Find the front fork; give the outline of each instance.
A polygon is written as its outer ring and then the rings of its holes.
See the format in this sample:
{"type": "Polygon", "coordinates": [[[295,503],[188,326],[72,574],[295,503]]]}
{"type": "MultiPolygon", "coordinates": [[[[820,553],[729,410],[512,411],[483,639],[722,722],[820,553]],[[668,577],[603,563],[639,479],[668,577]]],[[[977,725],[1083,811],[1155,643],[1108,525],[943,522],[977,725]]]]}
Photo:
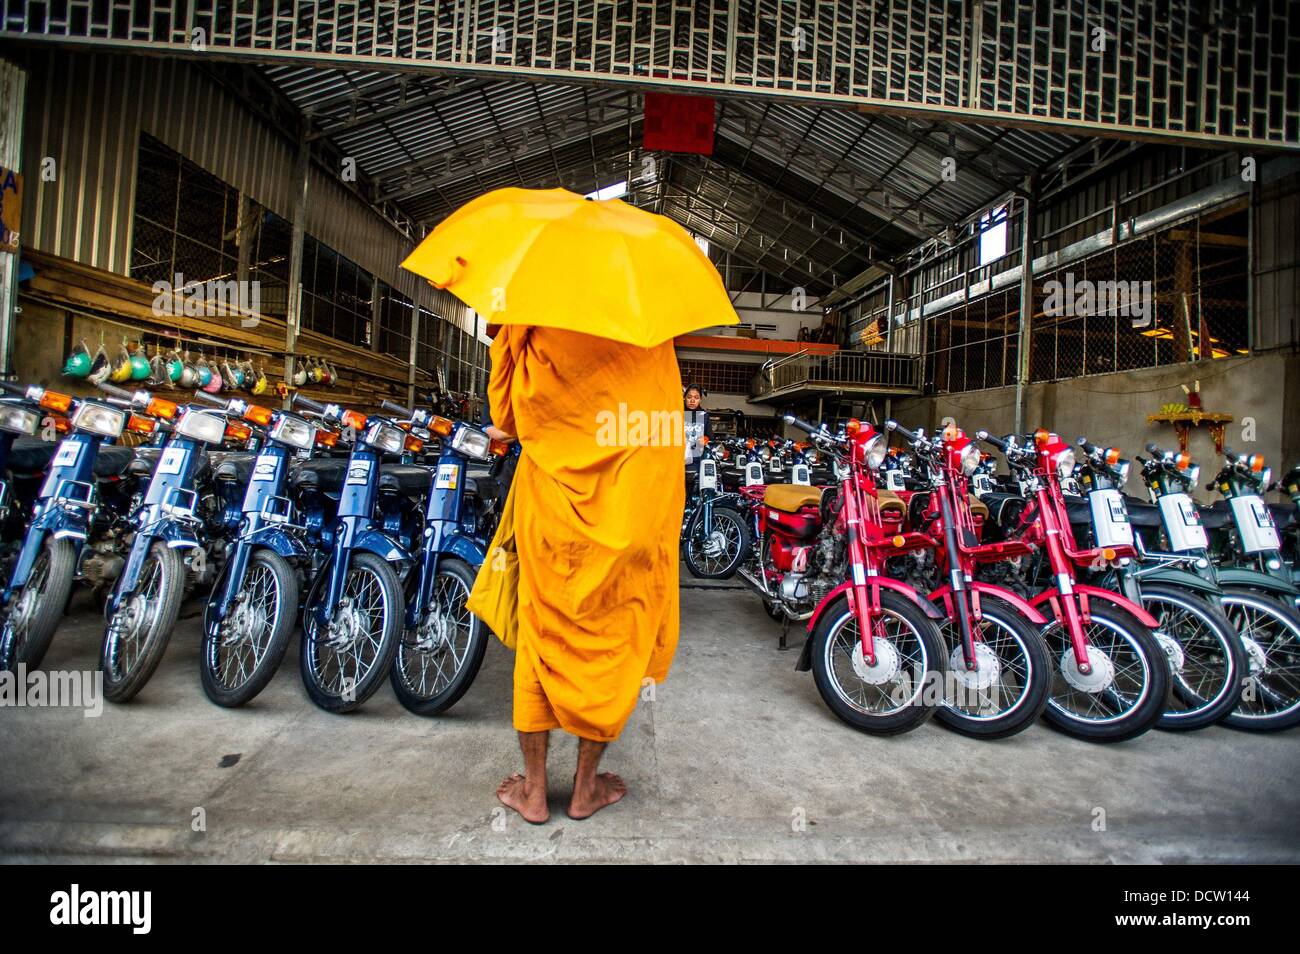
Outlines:
{"type": "Polygon", "coordinates": [[[940,487],[935,490],[939,497],[944,528],[945,544],[947,549],[949,574],[956,611],[956,616],[962,641],[964,663],[967,670],[973,673],[979,669],[975,648],[974,627],[972,623],[972,593],[967,589],[965,570],[960,548],[958,544],[954,510],[945,487],[940,487]]]}
{"type": "Polygon", "coordinates": [[[336,532],[327,571],[328,577],[324,597],[312,610],[316,622],[323,631],[335,614],[342,599],[350,566],[350,558],[357,536],[372,525],[382,457],[375,451],[362,449],[354,451],[350,458],[344,484],[340,493],[336,532]]]}
{"type": "Polygon", "coordinates": [[[466,459],[451,455],[445,455],[439,460],[426,506],[419,579],[414,598],[407,608],[407,627],[412,628],[418,626],[425,612],[432,602],[439,564],[448,532],[460,525],[466,471],[466,459]]]}
{"type": "Polygon", "coordinates": [[[857,489],[850,480],[844,483],[842,493],[847,532],[847,556],[853,584],[848,591],[850,609],[857,620],[864,660],[869,667],[874,667],[877,661],[874,646],[875,626],[881,618],[880,586],[875,580],[878,570],[869,558],[862,538],[863,516],[857,489]]]}

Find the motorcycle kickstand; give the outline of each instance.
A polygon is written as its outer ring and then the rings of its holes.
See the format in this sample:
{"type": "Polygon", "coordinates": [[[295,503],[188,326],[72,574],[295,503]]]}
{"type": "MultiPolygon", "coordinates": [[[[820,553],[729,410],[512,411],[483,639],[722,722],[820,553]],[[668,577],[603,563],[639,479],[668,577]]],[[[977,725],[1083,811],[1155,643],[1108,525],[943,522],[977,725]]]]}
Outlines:
{"type": "Polygon", "coordinates": [[[788,648],[787,636],[790,625],[790,618],[787,614],[783,619],[780,637],[778,647],[779,651],[786,651],[788,648]]]}

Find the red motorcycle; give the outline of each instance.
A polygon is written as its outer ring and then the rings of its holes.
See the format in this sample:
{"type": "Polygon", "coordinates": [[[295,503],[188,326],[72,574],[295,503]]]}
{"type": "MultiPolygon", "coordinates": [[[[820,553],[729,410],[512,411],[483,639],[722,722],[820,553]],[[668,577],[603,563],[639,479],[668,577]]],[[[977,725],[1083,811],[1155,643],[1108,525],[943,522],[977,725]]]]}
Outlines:
{"type": "Polygon", "coordinates": [[[1140,735],[1156,723],[1168,704],[1171,688],[1168,663],[1154,632],[1159,624],[1143,607],[1115,592],[1076,581],[1078,567],[1101,571],[1137,557],[1133,546],[1081,548],[1075,542],[1060,479],[1073,476],[1076,461],[1072,447],[1041,428],[1023,445],[979,431],[976,438],[1000,449],[1027,493],[1023,508],[1017,516],[1012,508],[1002,508],[1007,539],[1033,547],[1033,557],[1019,561],[1022,588],[1035,594],[1028,602],[1037,609],[1050,609],[1051,619],[1042,632],[1056,671],[1044,717],[1057,728],[1074,736],[1101,741],[1119,741],[1140,735]]]}
{"type": "Polygon", "coordinates": [[[1012,735],[1032,725],[1045,710],[1051,686],[1052,663],[1039,631],[1048,620],[1023,597],[1004,587],[976,579],[978,565],[1026,557],[1035,549],[1023,540],[981,543],[981,530],[988,509],[969,493],[969,478],[982,463],[979,449],[956,425],[947,426],[940,437],[928,438],[922,429],[913,432],[891,420],[884,425],[910,442],[928,480],[928,489],[914,491],[909,504],[909,527],[931,538],[933,549],[919,549],[891,561],[903,577],[928,594],[929,601],[943,608],[946,619],[940,628],[950,673],[937,718],[947,726],[970,736],[995,739],[1012,735]]]}
{"type": "Polygon", "coordinates": [[[869,426],[852,419],[838,436],[788,415],[786,422],[807,432],[814,446],[835,460],[836,488],[778,484],[746,489],[754,524],[754,553],[741,574],[760,594],[771,615],[786,620],[808,621],[808,633],[796,670],[812,670],[819,695],[839,718],[861,731],[885,735],[908,731],[926,721],[942,698],[930,686],[944,675],[944,656],[938,626],[943,614],[908,585],[882,573],[887,556],[915,547],[931,547],[929,537],[901,532],[902,504],[895,498],[882,505],[872,474],[885,455],[886,439],[869,426]]]}

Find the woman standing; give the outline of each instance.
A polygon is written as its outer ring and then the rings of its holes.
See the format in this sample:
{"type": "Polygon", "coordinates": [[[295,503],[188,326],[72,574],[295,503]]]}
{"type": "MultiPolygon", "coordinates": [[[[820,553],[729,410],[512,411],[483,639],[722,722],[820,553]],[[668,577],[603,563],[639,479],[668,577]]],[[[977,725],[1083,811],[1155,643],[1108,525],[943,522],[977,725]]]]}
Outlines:
{"type": "Polygon", "coordinates": [[[697,384],[691,384],[686,389],[684,396],[685,403],[684,420],[685,444],[685,464],[689,483],[693,486],[695,476],[698,472],[699,461],[704,443],[703,438],[712,438],[711,422],[707,410],[702,408],[702,390],[697,384]]]}

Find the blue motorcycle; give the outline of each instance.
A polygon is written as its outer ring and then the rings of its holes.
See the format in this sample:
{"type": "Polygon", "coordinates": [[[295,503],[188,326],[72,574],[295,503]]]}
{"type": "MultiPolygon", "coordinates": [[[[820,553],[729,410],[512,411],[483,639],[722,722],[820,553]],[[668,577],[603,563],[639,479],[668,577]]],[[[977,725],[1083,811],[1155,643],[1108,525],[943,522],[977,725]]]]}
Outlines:
{"type": "Polygon", "coordinates": [[[407,580],[405,625],[390,676],[395,695],[408,710],[425,717],[442,713],[456,703],[470,687],[482,663],[489,635],[482,621],[466,609],[466,603],[490,541],[504,493],[495,474],[470,477],[469,463],[491,461],[497,474],[510,447],[491,440],[485,432],[470,424],[384,402],[383,407],[399,416],[415,431],[427,432],[440,437],[439,455],[431,475],[425,473],[422,511],[411,536],[418,539],[419,563],[407,580]]]}
{"type": "Polygon", "coordinates": [[[291,639],[299,611],[300,575],[312,564],[305,528],[289,495],[290,471],[296,457],[310,457],[317,441],[318,427],[299,415],[255,405],[239,399],[226,402],[213,398],[231,413],[257,429],[259,446],[256,456],[223,459],[214,469],[216,484],[242,490],[242,500],[226,522],[232,534],[224,569],[205,608],[201,671],[203,689],[211,701],[226,708],[243,705],[262,691],[279,668],[291,639]]]}
{"type": "Polygon", "coordinates": [[[100,384],[114,404],[147,414],[168,437],[156,454],[141,454],[141,464],[153,467],[147,484],[129,519],[133,534],[124,564],[107,599],[105,610],[106,625],[100,659],[106,697],[117,704],[129,701],[143,688],[160,662],[175,626],[190,577],[205,579],[209,574],[207,545],[219,528],[205,501],[205,485],[211,474],[210,449],[221,447],[229,435],[225,411],[196,404],[181,405],[155,398],[146,391],[128,392],[107,384],[100,384]]]}
{"type": "Polygon", "coordinates": [[[294,403],[352,436],[348,459],[315,459],[303,463],[291,476],[313,558],[312,579],[302,611],[301,671],[306,691],[314,703],[330,712],[349,712],[359,707],[377,690],[393,662],[401,634],[404,611],[402,577],[409,569],[412,558],[396,537],[377,520],[379,489],[401,483],[401,475],[382,474],[384,455],[399,456],[407,450],[408,433],[386,418],[367,416],[332,404],[325,405],[295,394],[294,403]]]}
{"type": "MultiPolygon", "coordinates": [[[[78,399],[37,386],[22,388],[7,383],[4,388],[46,411],[69,416],[70,430],[46,462],[42,461],[46,476],[37,495],[32,517],[6,585],[0,594],[0,670],[15,671],[18,665],[38,666],[49,646],[70,597],[82,551],[91,533],[92,518],[99,504],[97,473],[101,447],[119,437],[128,420],[125,410],[91,399],[78,399]]],[[[111,468],[120,469],[131,456],[122,448],[111,468]]]]}

